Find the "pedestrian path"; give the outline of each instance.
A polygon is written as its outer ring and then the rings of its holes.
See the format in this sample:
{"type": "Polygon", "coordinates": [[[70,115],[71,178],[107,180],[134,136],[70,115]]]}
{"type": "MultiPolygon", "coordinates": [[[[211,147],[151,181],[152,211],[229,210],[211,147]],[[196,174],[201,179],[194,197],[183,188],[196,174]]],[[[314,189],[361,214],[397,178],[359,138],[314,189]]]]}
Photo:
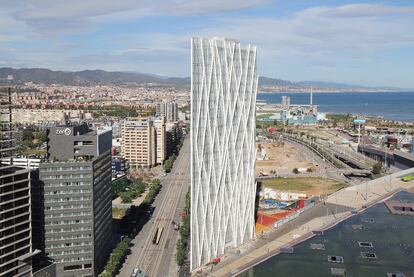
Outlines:
{"type": "MultiPolygon", "coordinates": [[[[412,168],[359,185],[343,189],[331,195],[326,199],[326,203],[332,204],[338,206],[345,206],[351,208],[353,211],[329,214],[314,218],[286,233],[279,236],[265,245],[260,247],[253,246],[262,238],[257,237],[252,241],[238,248],[237,251],[239,254],[237,258],[233,256],[226,261],[226,257],[230,257],[230,255],[223,257],[221,264],[217,268],[211,267],[205,267],[198,272],[193,272],[193,276],[213,276],[217,277],[234,276],[247,269],[279,253],[282,248],[290,247],[313,236],[313,231],[325,230],[352,216],[356,212],[360,211],[403,189],[410,190],[414,189],[414,182],[402,182],[400,177],[414,173],[414,168],[412,168]]],[[[237,252],[233,249],[232,252],[237,252]]]]}

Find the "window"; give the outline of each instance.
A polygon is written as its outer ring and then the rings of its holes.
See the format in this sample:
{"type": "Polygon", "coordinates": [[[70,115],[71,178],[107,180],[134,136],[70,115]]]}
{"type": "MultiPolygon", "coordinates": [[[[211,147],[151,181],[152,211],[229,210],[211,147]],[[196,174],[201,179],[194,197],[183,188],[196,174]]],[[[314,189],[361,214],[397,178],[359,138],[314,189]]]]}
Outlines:
{"type": "Polygon", "coordinates": [[[78,270],[82,269],[82,265],[71,265],[69,266],[64,266],[64,271],[77,270],[78,270]]]}

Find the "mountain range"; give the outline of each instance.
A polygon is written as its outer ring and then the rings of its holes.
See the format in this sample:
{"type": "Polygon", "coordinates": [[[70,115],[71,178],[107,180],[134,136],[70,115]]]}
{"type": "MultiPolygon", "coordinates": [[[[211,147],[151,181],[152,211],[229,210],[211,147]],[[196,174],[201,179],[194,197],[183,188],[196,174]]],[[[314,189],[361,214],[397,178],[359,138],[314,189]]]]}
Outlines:
{"type": "MultiPolygon", "coordinates": [[[[13,82],[18,83],[31,82],[45,84],[80,85],[94,85],[101,84],[124,85],[156,84],[160,85],[190,86],[190,77],[178,78],[180,77],[166,77],[150,74],[130,72],[111,72],[100,70],[66,71],[57,71],[41,68],[26,68],[16,69],[8,67],[0,68],[0,82],[5,81],[9,75],[13,75],[13,82]]],[[[310,81],[294,82],[280,79],[264,77],[259,77],[259,84],[260,88],[265,90],[274,87],[287,87],[291,90],[297,89],[298,91],[306,89],[312,86],[317,90],[325,90],[329,89],[342,90],[357,90],[359,89],[364,91],[377,90],[402,91],[403,89],[388,87],[368,87],[357,85],[337,83],[332,82],[310,81]]]]}

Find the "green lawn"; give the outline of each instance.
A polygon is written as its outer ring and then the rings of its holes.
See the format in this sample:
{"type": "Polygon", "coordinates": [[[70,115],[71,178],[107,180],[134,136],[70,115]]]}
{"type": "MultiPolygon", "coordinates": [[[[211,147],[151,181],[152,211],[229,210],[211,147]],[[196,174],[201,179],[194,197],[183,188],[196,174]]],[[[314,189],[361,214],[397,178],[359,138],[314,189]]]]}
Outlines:
{"type": "Polygon", "coordinates": [[[295,177],[293,178],[278,178],[262,180],[260,181],[263,189],[265,187],[283,191],[301,192],[309,194],[316,195],[330,194],[346,186],[344,184],[337,181],[325,178],[317,177],[295,177]]]}
{"type": "Polygon", "coordinates": [[[256,118],[258,119],[263,118],[267,118],[274,115],[275,114],[268,113],[270,114],[265,114],[257,115],[256,118]]]}
{"type": "Polygon", "coordinates": [[[129,209],[113,208],[112,209],[112,217],[115,219],[121,219],[125,216],[126,212],[129,209]]]}

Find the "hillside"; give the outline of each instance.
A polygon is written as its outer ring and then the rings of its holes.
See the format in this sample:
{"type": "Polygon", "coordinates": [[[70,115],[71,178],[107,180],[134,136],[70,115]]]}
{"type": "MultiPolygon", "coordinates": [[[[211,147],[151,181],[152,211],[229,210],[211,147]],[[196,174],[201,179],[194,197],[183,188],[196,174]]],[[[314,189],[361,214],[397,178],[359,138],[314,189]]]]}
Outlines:
{"type": "MultiPolygon", "coordinates": [[[[40,68],[27,68],[17,69],[6,67],[0,69],[0,82],[5,81],[8,75],[13,75],[14,79],[13,82],[17,83],[30,82],[46,84],[81,85],[94,85],[101,84],[124,85],[152,84],[182,86],[190,86],[190,77],[181,78],[177,77],[164,77],[151,74],[128,72],[110,72],[101,70],[65,71],[56,71],[40,68]]],[[[392,91],[401,91],[402,89],[386,87],[367,87],[349,84],[345,84],[329,82],[311,81],[293,82],[286,80],[264,77],[259,77],[259,83],[260,89],[267,91],[296,91],[301,91],[308,90],[310,86],[313,86],[315,91],[336,91],[340,90],[347,91],[377,91],[381,90],[392,91]]]]}

